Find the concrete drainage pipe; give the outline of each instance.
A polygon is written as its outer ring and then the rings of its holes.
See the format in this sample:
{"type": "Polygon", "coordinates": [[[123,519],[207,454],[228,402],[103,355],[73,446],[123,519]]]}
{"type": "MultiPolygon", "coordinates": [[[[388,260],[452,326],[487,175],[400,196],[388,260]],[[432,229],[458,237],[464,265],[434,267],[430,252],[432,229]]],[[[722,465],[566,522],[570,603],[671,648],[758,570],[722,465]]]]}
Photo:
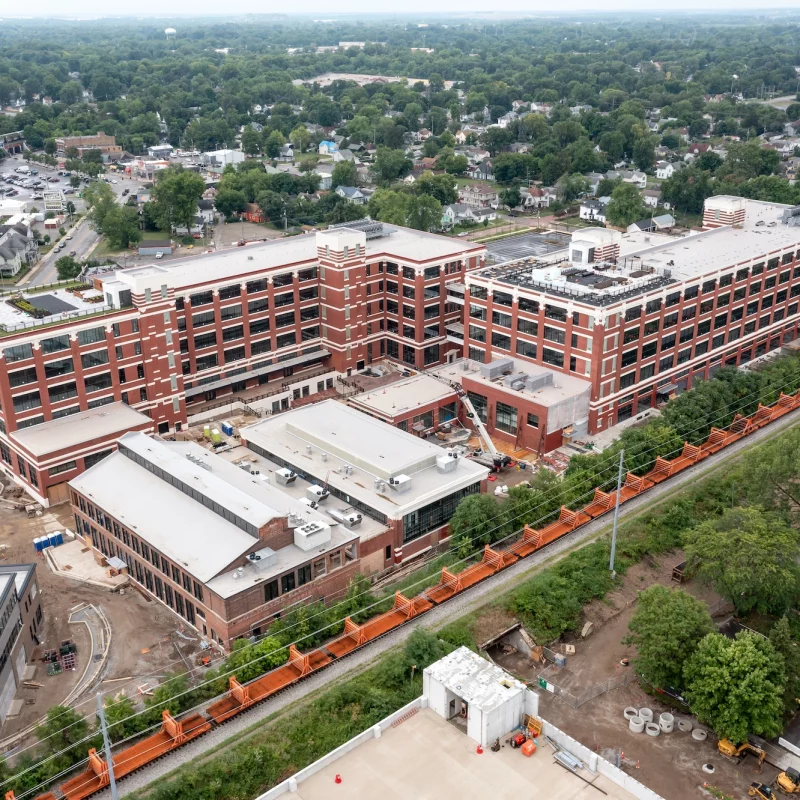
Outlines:
{"type": "Polygon", "coordinates": [[[659,726],[662,732],[667,733],[672,733],[674,726],[674,716],[669,713],[665,712],[660,714],[659,721],[659,726]]]}
{"type": "Polygon", "coordinates": [[[644,708],[639,709],[639,717],[643,719],[646,723],[652,721],[653,717],[653,711],[649,708],[644,708]]]}
{"type": "Polygon", "coordinates": [[[691,720],[683,718],[678,720],[678,727],[680,731],[685,732],[690,732],[693,728],[693,724],[691,720]]]}
{"type": "Polygon", "coordinates": [[[656,737],[660,735],[660,730],[659,725],[651,722],[647,722],[645,726],[645,730],[647,735],[652,737],[656,737]]]}
{"type": "Polygon", "coordinates": [[[696,741],[701,742],[699,741],[704,741],[707,737],[707,732],[700,728],[695,728],[692,732],[692,738],[696,741]]]}
{"type": "Polygon", "coordinates": [[[629,721],[633,718],[639,716],[637,708],[631,707],[626,707],[623,713],[625,719],[629,721]]]}
{"type": "Polygon", "coordinates": [[[629,727],[632,732],[637,733],[641,733],[644,729],[645,723],[640,717],[636,716],[629,720],[629,727]]]}
{"type": "Polygon", "coordinates": [[[702,766],[702,770],[706,773],[708,774],[712,774],[715,772],[715,768],[713,764],[707,763],[702,766]]]}

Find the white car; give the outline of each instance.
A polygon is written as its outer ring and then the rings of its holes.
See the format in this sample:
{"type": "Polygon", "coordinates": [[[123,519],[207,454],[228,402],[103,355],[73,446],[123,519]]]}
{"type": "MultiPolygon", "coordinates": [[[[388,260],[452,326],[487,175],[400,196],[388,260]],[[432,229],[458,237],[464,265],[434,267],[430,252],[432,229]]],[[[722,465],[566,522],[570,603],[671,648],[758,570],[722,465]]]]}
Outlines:
{"type": "Polygon", "coordinates": [[[70,240],[73,238],[73,233],[72,235],[71,233],[66,235],[65,239],[70,240]]]}
{"type": "Polygon", "coordinates": [[[155,257],[157,260],[163,258],[163,252],[161,251],[157,251],[156,255],[155,253],[155,257]]]}

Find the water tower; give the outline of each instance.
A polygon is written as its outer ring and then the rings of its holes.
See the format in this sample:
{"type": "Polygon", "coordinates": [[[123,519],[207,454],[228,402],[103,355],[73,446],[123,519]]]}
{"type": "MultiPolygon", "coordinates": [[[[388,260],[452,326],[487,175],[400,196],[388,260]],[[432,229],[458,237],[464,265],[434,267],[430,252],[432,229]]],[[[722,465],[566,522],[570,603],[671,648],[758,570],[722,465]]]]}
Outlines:
{"type": "Polygon", "coordinates": [[[177,33],[176,29],[170,27],[170,28],[165,29],[165,34],[168,41],[175,40],[177,33]]]}

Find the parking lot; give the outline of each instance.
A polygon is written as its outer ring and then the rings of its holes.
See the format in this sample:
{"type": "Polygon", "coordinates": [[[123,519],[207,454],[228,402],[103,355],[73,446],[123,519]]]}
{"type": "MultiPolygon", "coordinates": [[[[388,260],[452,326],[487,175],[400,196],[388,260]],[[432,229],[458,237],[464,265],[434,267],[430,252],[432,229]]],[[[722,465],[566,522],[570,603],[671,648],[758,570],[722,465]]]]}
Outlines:
{"type": "Polygon", "coordinates": [[[546,256],[553,252],[566,248],[571,238],[568,234],[549,231],[542,233],[531,232],[508,237],[495,242],[486,243],[487,253],[487,263],[494,264],[525,258],[546,256]]]}

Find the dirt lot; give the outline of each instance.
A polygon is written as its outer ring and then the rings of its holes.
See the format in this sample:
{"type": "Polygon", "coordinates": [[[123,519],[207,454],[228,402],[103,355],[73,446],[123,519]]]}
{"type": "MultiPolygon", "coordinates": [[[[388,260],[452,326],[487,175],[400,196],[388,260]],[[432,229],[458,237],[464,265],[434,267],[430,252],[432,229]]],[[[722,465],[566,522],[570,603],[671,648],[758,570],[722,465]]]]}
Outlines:
{"type": "MultiPolygon", "coordinates": [[[[627,706],[652,708],[656,720],[660,712],[673,710],[648,694],[635,681],[600,695],[576,708],[546,691],[540,691],[540,707],[542,716],[613,762],[620,751],[624,753],[624,762],[633,776],[669,800],[708,796],[703,789],[704,781],[736,797],[745,797],[751,780],[772,782],[778,770],[766,764],[760,778],[753,774],[754,765],[746,761],[738,766],[719,756],[713,734],[699,744],[689,734],[678,731],[655,738],[631,732],[622,712],[627,706]],[[716,768],[713,775],[704,774],[701,766],[709,762],[716,768]]],[[[584,609],[585,620],[593,623],[594,627],[588,638],[574,640],[575,654],[567,656],[567,665],[564,669],[548,668],[544,676],[552,683],[578,698],[592,687],[614,678],[623,679],[631,668],[621,665],[621,660],[635,655],[634,649],[622,643],[639,591],[655,583],[671,585],[672,567],[683,560],[681,552],[675,552],[656,559],[647,559],[629,570],[619,588],[601,601],[594,601],[584,609]]],[[[544,668],[518,652],[504,653],[500,647],[489,651],[498,664],[535,685],[544,668]]],[[[714,609],[720,605],[718,597],[706,587],[690,582],[682,587],[714,609]]],[[[507,620],[498,620],[494,631],[501,631],[507,620]]]]}
{"type": "MultiPolygon", "coordinates": [[[[44,560],[35,553],[31,540],[47,532],[74,526],[69,505],[63,505],[44,512],[43,516],[30,519],[20,512],[0,507],[0,545],[7,545],[3,559],[6,563],[36,562],[45,622],[40,646],[33,654],[38,663],[34,680],[45,685],[39,689],[22,689],[17,696],[33,700],[33,704],[24,706],[19,716],[6,722],[0,729],[0,738],[4,739],[29,726],[43,716],[49,707],[62,701],[78,683],[90,657],[90,639],[86,625],[68,622],[70,610],[81,603],[92,604],[102,609],[110,623],[112,634],[109,656],[101,674],[103,691],[125,691],[131,696],[136,695],[136,687],[145,677],[162,675],[183,666],[182,656],[191,663],[198,644],[179,632],[180,620],[160,604],[148,600],[129,586],[120,594],[53,574],[44,560]],[[64,639],[73,639],[78,647],[77,669],[50,677],[38,659],[44,649],[57,648],[64,639]],[[129,681],[114,680],[128,677],[129,681]]],[[[96,685],[89,687],[74,704],[87,714],[93,714],[96,685]]],[[[14,495],[18,489],[8,488],[4,496],[14,495]]]]}

